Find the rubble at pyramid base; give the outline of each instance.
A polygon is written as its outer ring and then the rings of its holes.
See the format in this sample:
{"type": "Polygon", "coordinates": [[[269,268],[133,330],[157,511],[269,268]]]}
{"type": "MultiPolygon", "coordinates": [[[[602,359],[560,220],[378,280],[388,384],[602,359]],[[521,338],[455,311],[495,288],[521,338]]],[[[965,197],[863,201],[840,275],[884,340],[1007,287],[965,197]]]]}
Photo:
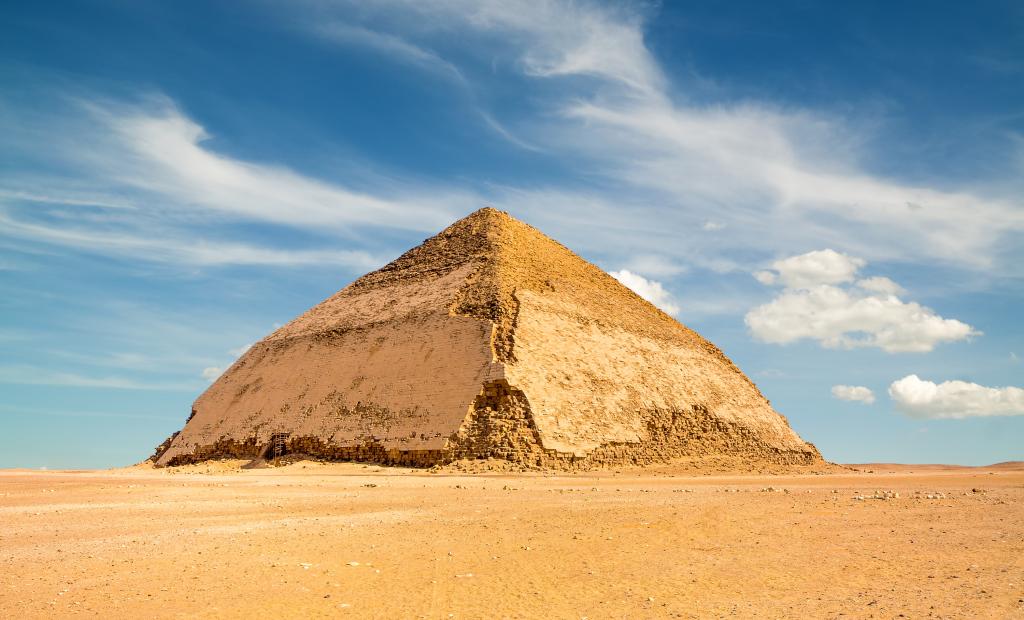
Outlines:
{"type": "MultiPolygon", "coordinates": [[[[688,411],[652,410],[641,412],[649,439],[638,442],[613,442],[602,445],[583,455],[563,453],[543,447],[524,394],[502,380],[485,385],[464,425],[440,450],[407,450],[388,448],[371,438],[352,445],[338,445],[317,436],[289,436],[277,452],[271,440],[261,442],[255,435],[243,441],[224,439],[171,458],[166,465],[175,466],[217,459],[273,460],[288,455],[319,460],[362,462],[384,465],[428,468],[464,461],[497,459],[524,469],[583,471],[622,466],[648,466],[702,458],[712,455],[729,455],[739,467],[764,466],[800,466],[823,463],[820,455],[814,450],[789,450],[770,445],[741,425],[728,422],[710,414],[705,407],[695,406],[688,411]]],[[[170,441],[162,445],[150,460],[156,462],[170,441]]]]}

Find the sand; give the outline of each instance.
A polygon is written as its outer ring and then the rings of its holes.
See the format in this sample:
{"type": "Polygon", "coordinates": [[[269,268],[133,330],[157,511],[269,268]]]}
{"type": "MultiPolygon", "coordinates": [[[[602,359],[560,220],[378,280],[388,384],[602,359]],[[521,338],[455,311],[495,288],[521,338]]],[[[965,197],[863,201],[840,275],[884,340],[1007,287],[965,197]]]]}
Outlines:
{"type": "Polygon", "coordinates": [[[1024,618],[1024,470],[1019,465],[982,469],[872,465],[825,475],[701,475],[669,469],[565,475],[523,474],[471,475],[347,464],[302,463],[262,470],[239,470],[236,463],[210,463],[173,469],[59,472],[0,471],[0,618],[91,616],[131,618],[226,617],[481,618],[896,618],[1024,618]],[[877,490],[898,492],[898,499],[867,499],[877,490]]]}

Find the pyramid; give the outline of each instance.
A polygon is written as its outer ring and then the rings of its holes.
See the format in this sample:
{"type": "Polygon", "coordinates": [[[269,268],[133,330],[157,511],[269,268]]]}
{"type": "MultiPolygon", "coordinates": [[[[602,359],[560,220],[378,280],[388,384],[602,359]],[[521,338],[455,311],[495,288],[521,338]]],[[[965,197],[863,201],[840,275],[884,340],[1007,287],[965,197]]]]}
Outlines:
{"type": "Polygon", "coordinates": [[[527,466],[580,469],[612,465],[661,463],[675,459],[727,456],[758,463],[801,464],[822,462],[814,446],[802,440],[752,383],[719,349],[550,237],[502,212],[486,207],[457,222],[384,267],[362,277],[254,345],[196,400],[186,426],[161,446],[153,457],[158,466],[183,464],[213,458],[254,458],[299,453],[322,458],[426,466],[463,459],[503,459],[527,466]]]}

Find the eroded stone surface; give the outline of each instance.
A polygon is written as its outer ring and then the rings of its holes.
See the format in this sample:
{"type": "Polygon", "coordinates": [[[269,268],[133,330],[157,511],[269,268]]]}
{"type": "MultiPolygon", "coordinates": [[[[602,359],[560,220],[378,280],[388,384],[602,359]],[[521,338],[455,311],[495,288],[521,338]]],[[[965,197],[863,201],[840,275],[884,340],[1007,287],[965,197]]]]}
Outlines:
{"type": "Polygon", "coordinates": [[[717,348],[541,232],[493,209],[483,209],[460,221],[378,271],[368,274],[253,346],[197,400],[187,426],[158,453],[157,464],[178,464],[220,456],[263,456],[273,434],[288,434],[287,450],[326,458],[426,465],[466,458],[501,458],[529,465],[573,469],[624,463],[646,464],[684,456],[731,454],[774,463],[808,463],[821,460],[813,446],[802,441],[749,380],[717,348]]]}

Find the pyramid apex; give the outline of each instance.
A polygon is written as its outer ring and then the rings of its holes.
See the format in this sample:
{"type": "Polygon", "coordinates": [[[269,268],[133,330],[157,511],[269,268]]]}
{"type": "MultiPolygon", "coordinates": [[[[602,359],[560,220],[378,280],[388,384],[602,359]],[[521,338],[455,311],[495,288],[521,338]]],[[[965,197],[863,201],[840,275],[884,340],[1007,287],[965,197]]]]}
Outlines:
{"type": "Polygon", "coordinates": [[[459,221],[496,223],[504,221],[518,221],[506,211],[503,211],[488,205],[487,205],[467,215],[459,221]]]}
{"type": "Polygon", "coordinates": [[[466,217],[485,216],[502,215],[510,217],[508,213],[495,208],[489,205],[485,205],[485,206],[471,213],[466,217]]]}
{"type": "Polygon", "coordinates": [[[437,235],[436,238],[462,238],[477,237],[481,238],[510,235],[521,229],[529,228],[529,226],[506,212],[488,205],[474,211],[455,221],[437,235]]]}

